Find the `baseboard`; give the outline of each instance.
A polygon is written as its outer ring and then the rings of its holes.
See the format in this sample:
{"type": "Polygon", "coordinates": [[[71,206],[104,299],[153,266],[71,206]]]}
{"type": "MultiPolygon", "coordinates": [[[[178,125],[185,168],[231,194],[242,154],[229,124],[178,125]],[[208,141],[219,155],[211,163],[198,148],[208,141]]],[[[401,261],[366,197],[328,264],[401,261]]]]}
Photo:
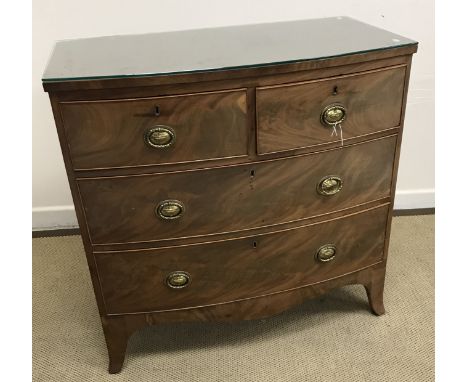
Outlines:
{"type": "Polygon", "coordinates": [[[62,229],[77,228],[78,224],[74,207],[73,205],[63,205],[61,206],[35,207],[32,208],[32,227],[33,231],[42,231],[62,229]]]}
{"type": "Polygon", "coordinates": [[[395,195],[394,210],[410,210],[431,209],[435,209],[435,189],[417,189],[415,190],[397,190],[395,195]]]}

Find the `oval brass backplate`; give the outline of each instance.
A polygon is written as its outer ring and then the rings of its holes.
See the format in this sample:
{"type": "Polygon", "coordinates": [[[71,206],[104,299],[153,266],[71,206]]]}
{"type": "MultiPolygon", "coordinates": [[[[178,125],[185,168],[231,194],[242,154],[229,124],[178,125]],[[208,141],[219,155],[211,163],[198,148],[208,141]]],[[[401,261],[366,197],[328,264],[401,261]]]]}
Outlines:
{"type": "Polygon", "coordinates": [[[151,147],[156,148],[167,148],[171,146],[175,143],[176,139],[176,134],[173,128],[167,126],[161,125],[157,125],[146,132],[144,137],[145,143],[151,147]]]}
{"type": "Polygon", "coordinates": [[[317,191],[320,195],[329,196],[334,195],[341,191],[341,190],[343,186],[343,182],[340,176],[334,175],[327,175],[318,182],[317,187],[317,191]]]}
{"type": "Polygon", "coordinates": [[[181,217],[185,211],[185,207],[184,207],[183,203],[177,200],[164,200],[158,204],[155,210],[157,216],[165,220],[170,220],[177,219],[181,217]]]}
{"type": "Polygon", "coordinates": [[[323,109],[320,117],[322,124],[328,127],[342,123],[346,117],[346,109],[343,105],[339,104],[332,104],[327,106],[323,109]]]}
{"type": "Polygon", "coordinates": [[[169,274],[166,279],[166,284],[171,288],[175,289],[179,289],[187,287],[190,282],[191,278],[189,274],[187,272],[183,271],[174,271],[169,274]]]}
{"type": "Polygon", "coordinates": [[[321,262],[326,262],[330,261],[334,259],[336,255],[336,246],[333,244],[325,244],[318,249],[316,255],[316,259],[321,262]]]}

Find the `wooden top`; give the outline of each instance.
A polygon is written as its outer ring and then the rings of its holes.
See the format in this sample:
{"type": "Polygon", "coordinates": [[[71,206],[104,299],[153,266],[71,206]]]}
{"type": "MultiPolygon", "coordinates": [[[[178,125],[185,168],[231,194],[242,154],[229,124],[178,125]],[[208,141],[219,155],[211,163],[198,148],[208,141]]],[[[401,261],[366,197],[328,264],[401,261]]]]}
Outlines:
{"type": "Polygon", "coordinates": [[[261,67],[284,63],[295,63],[411,46],[416,50],[417,42],[347,17],[335,17],[331,18],[250,25],[137,35],[113,36],[63,41],[57,42],[43,76],[44,83],[84,80],[155,76],[234,69],[261,67]]]}

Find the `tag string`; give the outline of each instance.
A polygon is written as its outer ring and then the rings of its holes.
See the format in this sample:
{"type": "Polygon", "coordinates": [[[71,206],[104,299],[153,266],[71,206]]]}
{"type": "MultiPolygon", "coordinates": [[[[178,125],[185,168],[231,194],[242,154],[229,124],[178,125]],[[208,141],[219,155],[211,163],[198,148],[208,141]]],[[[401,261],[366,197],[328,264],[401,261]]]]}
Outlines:
{"type": "Polygon", "coordinates": [[[343,147],[344,143],[343,140],[343,136],[342,127],[341,123],[337,122],[333,124],[333,126],[331,136],[336,136],[338,135],[336,127],[338,126],[340,133],[341,146],[343,147]]]}

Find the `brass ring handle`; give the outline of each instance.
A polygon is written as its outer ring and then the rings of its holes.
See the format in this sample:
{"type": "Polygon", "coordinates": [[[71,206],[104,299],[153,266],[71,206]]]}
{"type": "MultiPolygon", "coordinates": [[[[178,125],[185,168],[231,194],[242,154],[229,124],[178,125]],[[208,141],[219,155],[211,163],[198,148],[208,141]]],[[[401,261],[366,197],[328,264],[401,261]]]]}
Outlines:
{"type": "Polygon", "coordinates": [[[316,259],[320,262],[327,262],[332,260],[335,258],[337,250],[335,245],[333,244],[325,244],[318,249],[316,255],[316,259]]]}
{"type": "Polygon", "coordinates": [[[166,284],[171,288],[175,289],[179,289],[187,287],[190,282],[191,278],[189,274],[187,272],[181,271],[174,271],[169,274],[166,279],[166,284]]]}
{"type": "Polygon", "coordinates": [[[146,144],[151,147],[156,148],[167,148],[171,146],[175,143],[176,139],[176,134],[173,128],[166,126],[162,125],[158,125],[146,131],[144,138],[146,144]]]}
{"type": "Polygon", "coordinates": [[[345,120],[346,116],[346,109],[343,105],[339,104],[332,104],[327,106],[323,109],[320,117],[322,124],[328,127],[341,123],[345,120]]]}
{"type": "Polygon", "coordinates": [[[180,218],[184,214],[185,210],[183,203],[177,200],[164,200],[158,204],[155,210],[157,216],[165,220],[171,220],[180,218]]]}
{"type": "Polygon", "coordinates": [[[334,195],[341,191],[343,184],[341,177],[334,175],[328,175],[323,178],[318,182],[317,187],[317,191],[320,195],[329,196],[334,195]]]}

